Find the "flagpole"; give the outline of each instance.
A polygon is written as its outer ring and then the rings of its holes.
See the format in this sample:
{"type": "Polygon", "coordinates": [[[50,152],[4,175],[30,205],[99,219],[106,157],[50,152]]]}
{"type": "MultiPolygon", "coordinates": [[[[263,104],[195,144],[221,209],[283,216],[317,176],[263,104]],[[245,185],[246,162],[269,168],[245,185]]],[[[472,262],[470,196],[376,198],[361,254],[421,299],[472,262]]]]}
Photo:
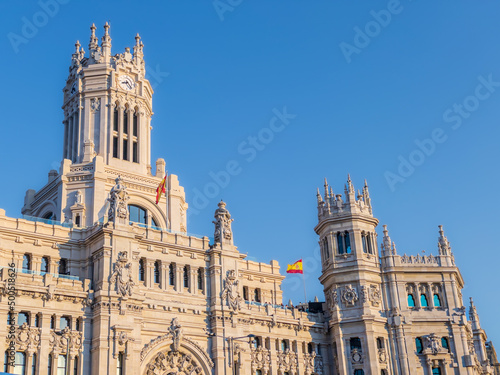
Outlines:
{"type": "Polygon", "coordinates": [[[305,279],[304,272],[302,269],[303,281],[304,291],[305,301],[306,305],[308,303],[306,293],[305,279]]]}

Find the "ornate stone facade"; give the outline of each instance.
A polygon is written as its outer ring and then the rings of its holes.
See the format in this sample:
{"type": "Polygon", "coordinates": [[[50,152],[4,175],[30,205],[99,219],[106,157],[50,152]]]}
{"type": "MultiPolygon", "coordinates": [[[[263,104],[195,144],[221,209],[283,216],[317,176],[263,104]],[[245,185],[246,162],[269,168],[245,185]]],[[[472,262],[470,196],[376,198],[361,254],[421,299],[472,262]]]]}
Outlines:
{"type": "Polygon", "coordinates": [[[343,195],[334,193],[325,181],[325,196],[317,192],[318,224],[315,229],[322,245],[323,273],[320,280],[324,287],[326,302],[295,307],[283,305],[281,286],[284,277],[277,262],[263,263],[249,260],[236,248],[231,214],[222,200],[214,214],[214,239],[187,234],[187,205],[184,190],[175,175],[167,175],[166,194],[155,204],[156,190],[165,174],[165,160],[159,158],[153,168],[150,158],[152,89],[147,79],[141,38],[136,35],[134,48],[112,55],[110,29],[107,23],[100,44],[95,28],[92,24],[87,54],[77,41],[64,91],[64,127],[63,160],[59,171],[50,171],[48,183],[37,191],[28,189],[23,210],[26,219],[9,218],[0,210],[0,317],[10,324],[0,326],[4,352],[13,348],[18,366],[13,367],[0,355],[0,366],[8,371],[55,375],[132,374],[136,375],[211,374],[311,375],[412,374],[491,374],[498,369],[491,342],[485,347],[486,337],[473,302],[467,317],[461,293],[464,283],[454,261],[450,243],[439,227],[438,255],[399,255],[385,225],[380,254],[368,184],[356,195],[350,176],[343,195]]]}

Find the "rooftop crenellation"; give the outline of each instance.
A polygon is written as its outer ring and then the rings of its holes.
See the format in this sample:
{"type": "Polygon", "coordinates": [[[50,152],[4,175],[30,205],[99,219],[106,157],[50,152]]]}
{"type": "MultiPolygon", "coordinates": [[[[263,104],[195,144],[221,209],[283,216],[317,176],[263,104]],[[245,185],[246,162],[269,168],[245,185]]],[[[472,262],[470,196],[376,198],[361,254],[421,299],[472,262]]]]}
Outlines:
{"type": "Polygon", "coordinates": [[[317,190],[318,216],[321,218],[337,215],[345,215],[357,213],[366,215],[373,217],[371,202],[367,183],[365,179],[362,191],[358,191],[357,196],[351,178],[349,174],[347,182],[344,186],[344,197],[340,194],[335,194],[333,188],[328,183],[326,177],[324,183],[324,195],[322,196],[319,189],[317,190]]]}

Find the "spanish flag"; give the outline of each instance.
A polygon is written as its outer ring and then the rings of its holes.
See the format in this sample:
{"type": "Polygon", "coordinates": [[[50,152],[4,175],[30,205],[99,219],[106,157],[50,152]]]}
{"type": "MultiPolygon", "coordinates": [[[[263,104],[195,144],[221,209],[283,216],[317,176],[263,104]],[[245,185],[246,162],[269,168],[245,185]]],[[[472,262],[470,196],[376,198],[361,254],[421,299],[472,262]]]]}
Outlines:
{"type": "Polygon", "coordinates": [[[303,270],[302,259],[301,259],[292,264],[293,265],[288,265],[286,273],[298,273],[303,274],[303,270]]]}
{"type": "Polygon", "coordinates": [[[156,203],[157,205],[161,197],[162,193],[166,193],[166,176],[167,178],[166,174],[157,188],[156,191],[156,203]]]}

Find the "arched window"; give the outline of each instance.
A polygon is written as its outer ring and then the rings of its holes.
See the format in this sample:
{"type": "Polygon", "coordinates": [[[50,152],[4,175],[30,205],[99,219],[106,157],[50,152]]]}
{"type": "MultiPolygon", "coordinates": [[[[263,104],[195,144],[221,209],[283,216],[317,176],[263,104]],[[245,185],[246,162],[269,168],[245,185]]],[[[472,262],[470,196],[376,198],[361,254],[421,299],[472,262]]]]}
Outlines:
{"type": "Polygon", "coordinates": [[[128,115],[129,109],[126,105],[123,112],[123,134],[127,135],[128,133],[128,115]]]}
{"type": "Polygon", "coordinates": [[[22,326],[25,322],[27,325],[31,325],[30,324],[29,314],[26,312],[20,312],[18,315],[18,320],[17,322],[19,326],[22,326]]]}
{"type": "Polygon", "coordinates": [[[329,238],[325,237],[322,242],[323,251],[323,255],[325,260],[329,259],[329,252],[328,243],[328,239],[329,238]]]}
{"type": "Polygon", "coordinates": [[[416,350],[418,354],[422,353],[423,349],[423,343],[422,338],[418,337],[415,340],[416,350]]]}
{"type": "Polygon", "coordinates": [[[345,247],[346,250],[344,251],[348,254],[352,253],[351,252],[351,250],[350,237],[349,232],[345,231],[344,235],[345,247]]]}
{"type": "Polygon", "coordinates": [[[363,251],[364,253],[368,253],[368,251],[367,234],[363,233],[362,234],[362,241],[363,251]]]}
{"type": "Polygon", "coordinates": [[[337,240],[338,254],[343,254],[344,252],[344,241],[342,237],[342,235],[339,231],[339,233],[337,233],[337,240]]]}
{"type": "Polygon", "coordinates": [[[145,271],[144,260],[142,257],[139,261],[139,281],[145,282],[145,271]]]}
{"type": "Polygon", "coordinates": [[[155,218],[151,217],[151,223],[149,223],[148,216],[148,211],[145,209],[139,206],[135,205],[130,205],[128,206],[129,214],[129,221],[146,225],[150,224],[155,227],[158,227],[158,225],[154,219],[155,218]]]}
{"type": "Polygon", "coordinates": [[[198,268],[197,275],[198,290],[203,290],[203,268],[198,268]]]}
{"type": "Polygon", "coordinates": [[[119,123],[118,116],[118,104],[117,102],[114,108],[113,115],[113,130],[117,132],[118,132],[118,121],[119,123]]]}
{"type": "Polygon", "coordinates": [[[421,307],[428,307],[428,303],[427,296],[425,294],[421,294],[420,301],[421,307]]]}
{"type": "Polygon", "coordinates": [[[432,370],[432,375],[441,375],[441,369],[438,367],[434,367],[432,370]]]}
{"type": "Polygon", "coordinates": [[[362,369],[355,369],[354,374],[355,375],[364,375],[364,370],[362,369]]]}
{"type": "Polygon", "coordinates": [[[174,266],[171,262],[169,265],[169,285],[174,286],[175,284],[175,279],[174,266]]]}
{"type": "Polygon", "coordinates": [[[184,287],[187,288],[189,287],[189,269],[187,265],[185,265],[183,271],[184,287]]]}
{"type": "Polygon", "coordinates": [[[26,373],[26,354],[23,352],[16,352],[15,357],[15,362],[14,373],[16,374],[20,374],[25,375],[26,373]]]}
{"type": "Polygon", "coordinates": [[[154,266],[154,283],[159,284],[160,282],[160,263],[159,261],[155,261],[154,266]]]}
{"type": "Polygon", "coordinates": [[[443,348],[449,351],[450,350],[449,346],[449,342],[447,338],[446,337],[442,337],[441,340],[441,344],[443,348]]]}
{"type": "Polygon", "coordinates": [[[408,307],[415,307],[415,300],[412,294],[408,294],[408,307]]]}
{"type": "Polygon", "coordinates": [[[138,108],[136,107],[134,112],[133,115],[133,136],[137,137],[138,135],[138,115],[137,117],[138,108]]]}
{"type": "Polygon", "coordinates": [[[59,355],[58,357],[57,370],[57,374],[60,375],[66,375],[66,355],[59,355]]]}
{"type": "Polygon", "coordinates": [[[22,269],[24,271],[22,272],[31,270],[31,256],[28,254],[24,254],[23,256],[22,269]]]}
{"type": "Polygon", "coordinates": [[[372,246],[372,237],[371,233],[367,233],[366,236],[368,251],[368,253],[373,254],[374,252],[372,246]]]}
{"type": "Polygon", "coordinates": [[[54,213],[53,212],[49,212],[44,215],[43,214],[43,219],[50,220],[56,220],[56,217],[54,213]]]}
{"type": "Polygon", "coordinates": [[[49,258],[47,257],[42,257],[41,262],[41,272],[44,273],[50,272],[49,271],[49,258]]]}
{"type": "Polygon", "coordinates": [[[434,294],[433,303],[434,301],[434,306],[437,307],[441,307],[441,302],[440,298],[438,294],[434,294]]]}

